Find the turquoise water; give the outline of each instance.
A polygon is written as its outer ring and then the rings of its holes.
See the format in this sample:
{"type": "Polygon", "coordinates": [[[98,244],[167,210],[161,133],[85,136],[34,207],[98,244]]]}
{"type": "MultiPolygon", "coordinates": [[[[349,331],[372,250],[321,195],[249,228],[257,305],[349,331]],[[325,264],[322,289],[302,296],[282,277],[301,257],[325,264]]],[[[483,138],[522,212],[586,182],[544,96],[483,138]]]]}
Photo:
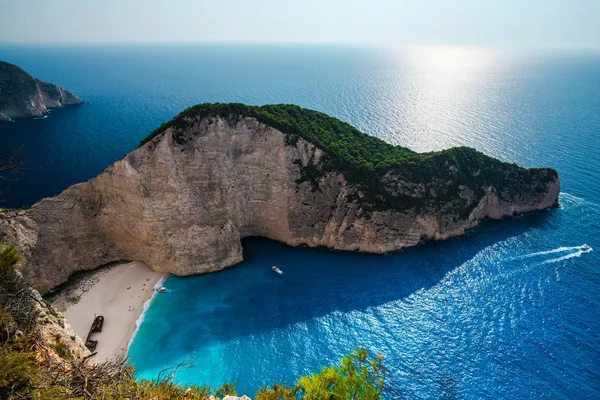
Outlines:
{"type": "Polygon", "coordinates": [[[580,250],[584,243],[599,250],[600,218],[600,53],[513,53],[487,49],[444,47],[395,51],[354,47],[310,46],[189,46],[0,48],[0,59],[15,62],[39,78],[59,83],[91,103],[58,110],[45,119],[0,125],[1,149],[20,148],[29,167],[12,182],[3,204],[18,207],[59,192],[67,185],[92,177],[132,148],[154,127],[187,106],[204,101],[239,101],[253,104],[293,103],[327,112],[386,140],[423,152],[465,144],[502,159],[528,166],[550,166],[559,170],[563,191],[559,208],[506,221],[488,222],[461,238],[380,256],[291,248],[256,237],[244,241],[245,262],[221,273],[167,280],[168,293],[155,296],[128,354],[142,377],[153,378],[160,370],[192,356],[196,367],[178,372],[176,381],[217,384],[225,380],[236,380],[239,391],[253,395],[258,386],[275,381],[292,383],[299,375],[315,371],[360,345],[382,353],[390,376],[385,398],[574,398],[591,399],[600,397],[600,311],[596,305],[600,294],[599,252],[580,250]],[[274,263],[286,272],[280,277],[269,270],[274,263]]]}

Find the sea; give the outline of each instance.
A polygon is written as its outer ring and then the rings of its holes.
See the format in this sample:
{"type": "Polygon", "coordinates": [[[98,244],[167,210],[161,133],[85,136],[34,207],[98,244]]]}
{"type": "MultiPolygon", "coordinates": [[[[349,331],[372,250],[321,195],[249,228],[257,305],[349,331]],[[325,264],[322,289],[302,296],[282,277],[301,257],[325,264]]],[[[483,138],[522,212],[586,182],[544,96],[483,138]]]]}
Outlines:
{"type": "Polygon", "coordinates": [[[154,128],[187,107],[201,102],[292,103],[330,114],[388,142],[423,152],[468,145],[502,160],[529,167],[553,167],[559,172],[562,189],[559,207],[502,221],[486,221],[462,237],[442,242],[427,242],[404,251],[375,255],[290,247],[262,238],[244,239],[244,262],[218,273],[189,277],[169,277],[164,284],[169,291],[154,295],[127,352],[139,379],[156,379],[163,370],[180,383],[218,386],[222,381],[235,382],[238,392],[253,396],[258,388],[273,383],[293,384],[299,376],[314,373],[360,347],[382,355],[386,371],[385,399],[600,399],[600,52],[589,50],[517,50],[462,46],[433,46],[390,48],[344,45],[193,44],[99,45],[1,45],[0,60],[15,63],[38,78],[56,83],[78,94],[87,104],[53,110],[47,118],[0,124],[0,152],[10,152],[24,158],[24,168],[2,180],[1,207],[22,207],[93,177],[134,148],[154,128]],[[280,276],[270,271],[275,264],[285,273],[280,276]]]}

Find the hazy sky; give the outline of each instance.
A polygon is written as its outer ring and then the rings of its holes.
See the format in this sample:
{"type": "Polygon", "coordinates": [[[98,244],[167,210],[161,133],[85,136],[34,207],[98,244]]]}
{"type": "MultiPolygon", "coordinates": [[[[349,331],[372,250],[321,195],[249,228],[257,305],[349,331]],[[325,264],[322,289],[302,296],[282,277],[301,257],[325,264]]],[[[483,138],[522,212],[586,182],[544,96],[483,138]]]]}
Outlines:
{"type": "Polygon", "coordinates": [[[423,44],[474,44],[512,46],[580,46],[600,47],[600,0],[350,0],[73,0],[0,0],[0,42],[154,42],[187,41],[326,42],[375,43],[388,45],[423,44]]]}

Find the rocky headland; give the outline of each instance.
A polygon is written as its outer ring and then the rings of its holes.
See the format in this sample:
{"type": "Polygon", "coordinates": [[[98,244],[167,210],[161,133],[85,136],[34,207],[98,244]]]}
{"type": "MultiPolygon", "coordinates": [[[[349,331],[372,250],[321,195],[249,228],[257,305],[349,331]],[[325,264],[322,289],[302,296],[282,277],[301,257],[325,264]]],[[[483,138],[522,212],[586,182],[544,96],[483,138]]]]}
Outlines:
{"type": "Polygon", "coordinates": [[[109,167],[97,177],[66,189],[56,197],[43,199],[28,209],[4,211],[0,220],[0,241],[17,246],[24,259],[21,269],[33,287],[44,293],[65,281],[73,273],[121,260],[142,261],[158,272],[186,275],[216,271],[242,261],[241,239],[248,236],[262,236],[294,246],[302,245],[342,250],[382,253],[416,245],[423,239],[441,240],[460,235],[486,218],[498,219],[555,206],[560,189],[558,174],[553,169],[527,169],[489,157],[473,149],[461,147],[430,153],[419,153],[383,142],[325,114],[288,105],[255,107],[238,104],[203,104],[189,109],[156,130],[136,149],[109,167]]]}
{"type": "Polygon", "coordinates": [[[0,122],[9,122],[18,119],[36,117],[41,117],[47,114],[49,109],[82,103],[81,99],[77,96],[59,86],[47,82],[39,81],[17,66],[6,62],[0,61],[0,122]]]}

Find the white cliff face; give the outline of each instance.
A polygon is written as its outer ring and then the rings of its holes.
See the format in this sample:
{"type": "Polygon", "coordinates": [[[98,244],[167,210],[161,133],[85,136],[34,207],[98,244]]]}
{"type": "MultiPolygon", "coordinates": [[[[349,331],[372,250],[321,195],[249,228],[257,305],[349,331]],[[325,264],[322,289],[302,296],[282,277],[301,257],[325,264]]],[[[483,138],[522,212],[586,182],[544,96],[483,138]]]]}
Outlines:
{"type": "MultiPolygon", "coordinates": [[[[330,171],[320,178],[318,191],[308,181],[301,182],[301,167],[310,162],[318,164],[325,154],[301,138],[293,145],[286,144],[284,134],[251,118],[234,118],[210,117],[196,122],[174,141],[171,128],[115,163],[94,179],[68,188],[58,196],[40,201],[28,210],[7,212],[0,220],[0,241],[18,246],[24,257],[23,272],[37,290],[45,292],[63,282],[74,272],[93,269],[101,265],[118,260],[140,260],[159,272],[186,275],[216,271],[242,261],[241,238],[249,236],[263,236],[291,245],[323,246],[334,249],[381,253],[415,245],[422,239],[444,239],[462,234],[484,218],[498,218],[549,207],[556,203],[560,185],[557,179],[543,183],[543,189],[497,195],[503,188],[491,188],[479,199],[468,189],[455,194],[457,204],[466,197],[477,205],[464,215],[452,209],[423,211],[407,210],[367,211],[347,194],[360,195],[360,190],[347,182],[342,174],[330,171]]],[[[394,183],[401,191],[404,184],[394,183]]]]}

